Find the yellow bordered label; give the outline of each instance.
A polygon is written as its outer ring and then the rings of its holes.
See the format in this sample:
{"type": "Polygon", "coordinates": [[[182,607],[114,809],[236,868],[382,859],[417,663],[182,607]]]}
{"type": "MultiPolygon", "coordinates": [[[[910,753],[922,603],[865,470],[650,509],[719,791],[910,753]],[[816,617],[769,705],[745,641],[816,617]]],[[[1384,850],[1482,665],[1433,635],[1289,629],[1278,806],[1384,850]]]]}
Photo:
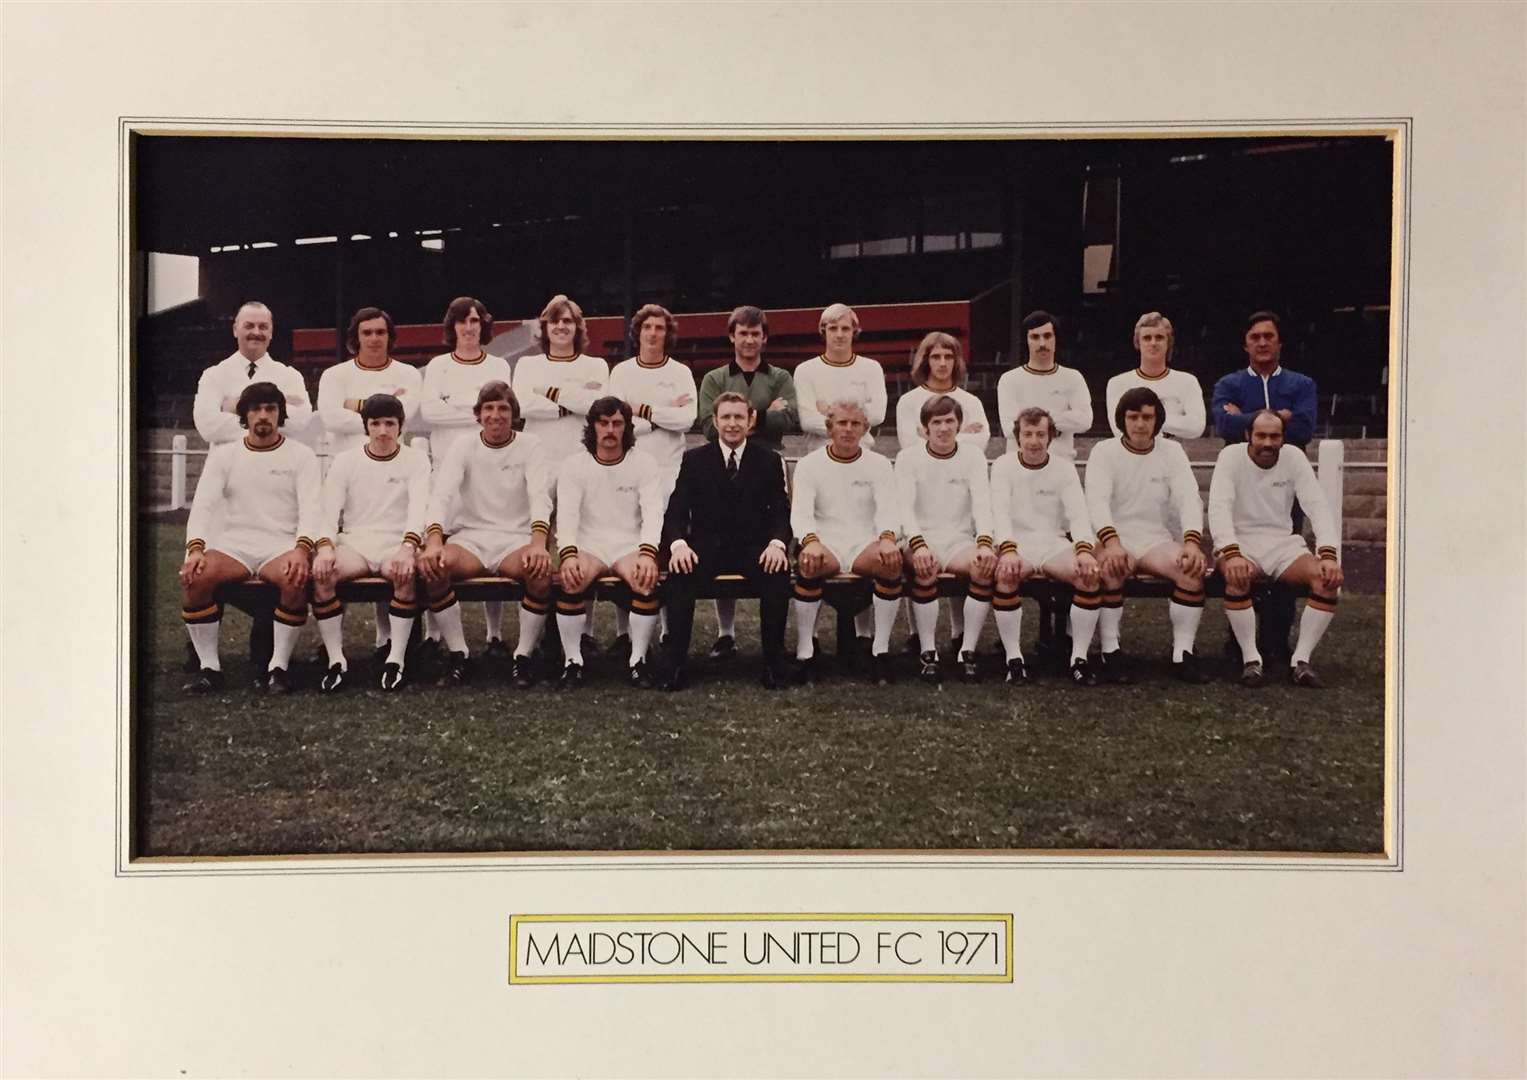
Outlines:
{"type": "Polygon", "coordinates": [[[645,914],[518,914],[510,916],[508,981],[511,985],[718,982],[1013,982],[1013,916],[1009,913],[649,913],[645,914]]]}

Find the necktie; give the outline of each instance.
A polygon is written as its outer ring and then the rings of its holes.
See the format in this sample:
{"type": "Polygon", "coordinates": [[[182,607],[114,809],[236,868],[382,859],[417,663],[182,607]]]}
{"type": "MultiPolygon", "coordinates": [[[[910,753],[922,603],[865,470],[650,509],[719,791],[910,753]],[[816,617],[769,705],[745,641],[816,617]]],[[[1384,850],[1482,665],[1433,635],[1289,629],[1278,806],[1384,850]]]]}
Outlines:
{"type": "Polygon", "coordinates": [[[735,449],[731,451],[727,467],[727,477],[734,485],[737,481],[738,471],[737,453],[735,449]]]}
{"type": "Polygon", "coordinates": [[[251,361],[248,363],[247,376],[249,377],[253,377],[256,371],[256,366],[255,362],[251,361]]]}

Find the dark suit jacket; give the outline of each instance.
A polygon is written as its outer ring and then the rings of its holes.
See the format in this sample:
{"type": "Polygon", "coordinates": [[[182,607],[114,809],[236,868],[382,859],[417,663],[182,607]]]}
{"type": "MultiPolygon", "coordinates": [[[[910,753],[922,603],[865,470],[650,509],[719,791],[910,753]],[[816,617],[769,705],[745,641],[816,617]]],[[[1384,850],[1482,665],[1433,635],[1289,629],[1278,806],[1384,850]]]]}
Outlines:
{"type": "Polygon", "coordinates": [[[665,562],[673,541],[682,537],[691,547],[760,548],[776,537],[788,547],[791,537],[783,460],[778,453],[750,438],[739,465],[739,475],[735,486],[727,480],[724,451],[719,441],[685,451],[674,491],[669,500],[662,530],[661,551],[665,562]]]}

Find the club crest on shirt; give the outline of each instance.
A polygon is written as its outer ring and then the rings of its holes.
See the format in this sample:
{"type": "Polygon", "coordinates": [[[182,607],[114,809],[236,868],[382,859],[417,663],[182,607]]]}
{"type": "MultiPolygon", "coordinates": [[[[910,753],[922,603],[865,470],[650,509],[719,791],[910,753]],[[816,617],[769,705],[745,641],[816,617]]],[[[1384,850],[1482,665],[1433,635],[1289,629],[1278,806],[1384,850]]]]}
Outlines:
{"type": "Polygon", "coordinates": [[[622,494],[629,494],[637,492],[639,486],[634,483],[624,483],[617,485],[616,491],[622,494]]]}
{"type": "Polygon", "coordinates": [[[852,487],[874,487],[874,482],[868,479],[853,479],[850,483],[852,487]]]}

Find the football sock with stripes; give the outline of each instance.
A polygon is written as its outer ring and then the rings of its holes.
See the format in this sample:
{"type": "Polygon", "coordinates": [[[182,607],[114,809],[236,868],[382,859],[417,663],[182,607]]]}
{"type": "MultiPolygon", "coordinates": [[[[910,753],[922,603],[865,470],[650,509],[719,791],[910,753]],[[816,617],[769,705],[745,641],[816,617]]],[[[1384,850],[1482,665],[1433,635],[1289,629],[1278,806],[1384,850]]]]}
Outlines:
{"type": "Polygon", "coordinates": [[[273,635],[273,651],[268,670],[287,669],[302,629],[308,619],[306,609],[295,611],[287,610],[278,604],[274,612],[273,635]]]}
{"type": "MultiPolygon", "coordinates": [[[[1073,602],[1070,609],[1070,629],[1072,644],[1070,659],[1072,663],[1086,658],[1095,630],[1107,615],[1110,609],[1101,605],[1106,602],[1100,593],[1074,589],[1073,602]]],[[[1115,618],[1114,644],[1117,649],[1117,631],[1118,619],[1115,618]]],[[[1121,618],[1122,610],[1121,606],[1113,609],[1121,618]]]]}
{"type": "Polygon", "coordinates": [[[191,643],[197,654],[199,664],[204,669],[221,670],[218,646],[221,614],[221,607],[215,604],[210,604],[204,608],[196,610],[183,609],[182,614],[191,643]]]}
{"type": "Polygon", "coordinates": [[[514,653],[515,657],[528,657],[534,652],[543,634],[546,620],[552,604],[549,599],[537,599],[527,594],[522,600],[519,621],[519,636],[514,653]]]}
{"type": "Polygon", "coordinates": [[[433,615],[437,627],[450,652],[470,655],[463,630],[460,606],[453,590],[437,600],[431,602],[429,613],[433,615]]]}
{"type": "Polygon", "coordinates": [[[490,642],[502,640],[502,631],[501,626],[504,602],[499,600],[488,600],[483,602],[486,631],[486,640],[490,642]]]}
{"type": "Polygon", "coordinates": [[[1338,597],[1319,594],[1312,589],[1302,614],[1297,638],[1290,665],[1310,661],[1313,651],[1333,619],[1338,597]]]}
{"type": "Polygon", "coordinates": [[[992,585],[980,585],[973,582],[968,587],[967,595],[963,602],[951,601],[951,611],[956,605],[962,609],[963,623],[963,631],[960,651],[974,653],[976,649],[989,612],[992,607],[992,585]]]}
{"type": "Polygon", "coordinates": [[[581,640],[587,624],[587,612],[583,597],[579,596],[559,596],[556,602],[558,634],[562,644],[565,664],[583,664],[581,640]]]}
{"type": "Polygon", "coordinates": [[[921,652],[936,651],[936,631],[938,618],[937,583],[925,585],[914,583],[910,590],[912,616],[921,652]]]}
{"type": "Polygon", "coordinates": [[[404,666],[407,647],[419,609],[415,603],[399,601],[395,597],[388,607],[387,621],[390,629],[390,649],[387,662],[397,664],[400,668],[404,666]]]}
{"type": "MultiPolygon", "coordinates": [[[[1105,653],[1110,653],[1120,649],[1120,636],[1123,613],[1123,593],[1121,589],[1116,591],[1106,591],[1101,594],[1099,612],[1096,622],[1099,634],[1101,650],[1105,653]]],[[[1073,627],[1073,637],[1077,636],[1077,630],[1073,627]]]]}
{"type": "MultiPolygon", "coordinates": [[[[902,583],[899,579],[889,582],[884,582],[877,579],[875,583],[871,618],[873,629],[872,654],[877,656],[887,653],[898,612],[902,590],[902,583]]],[[[916,605],[932,608],[936,619],[937,608],[936,604],[916,605]]],[[[856,630],[858,620],[856,616],[856,630]]]]}
{"type": "Polygon", "coordinates": [[[1021,646],[1021,631],[1022,613],[1021,598],[1018,592],[1006,593],[999,591],[993,595],[992,605],[996,626],[1008,660],[1019,659],[1023,657],[1021,646]]]}
{"type": "Polygon", "coordinates": [[[714,604],[718,625],[718,636],[724,636],[735,637],[735,625],[736,603],[735,598],[718,598],[714,600],[714,604]]]}
{"type": "Polygon", "coordinates": [[[313,612],[330,666],[337,664],[346,671],[347,665],[343,652],[343,608],[339,598],[335,597],[326,602],[313,602],[313,612]]]}
{"type": "Polygon", "coordinates": [[[1256,643],[1256,618],[1254,609],[1249,595],[1239,597],[1227,594],[1224,598],[1224,608],[1228,623],[1239,647],[1243,663],[1261,662],[1262,658],[1256,643]]]}
{"type": "Polygon", "coordinates": [[[822,579],[797,579],[794,586],[793,607],[797,639],[796,644],[796,656],[798,660],[809,660],[814,653],[813,638],[822,595],[822,579]]]}
{"type": "Polygon", "coordinates": [[[1202,590],[1187,591],[1176,587],[1169,603],[1169,617],[1172,630],[1172,659],[1174,663],[1181,661],[1184,653],[1193,651],[1197,631],[1203,614],[1204,594],[1202,590]]]}

